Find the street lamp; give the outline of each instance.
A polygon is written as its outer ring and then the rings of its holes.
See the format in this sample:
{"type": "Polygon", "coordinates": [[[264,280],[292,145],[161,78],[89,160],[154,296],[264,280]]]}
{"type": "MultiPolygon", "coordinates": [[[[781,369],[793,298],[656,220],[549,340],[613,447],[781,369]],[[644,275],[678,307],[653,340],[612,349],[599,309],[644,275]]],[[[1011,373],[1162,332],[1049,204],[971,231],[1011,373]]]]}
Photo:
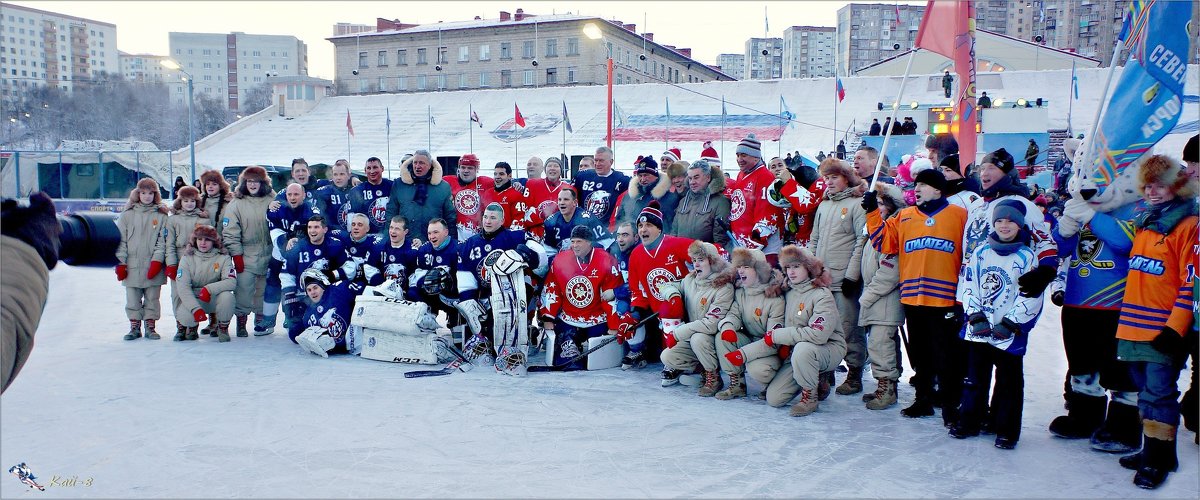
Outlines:
{"type": "Polygon", "coordinates": [[[193,94],[194,90],[193,82],[194,78],[190,73],[183,69],[181,65],[172,59],[163,59],[160,64],[165,68],[181,72],[185,75],[188,86],[188,113],[189,123],[188,123],[191,178],[193,182],[197,179],[196,175],[194,125],[194,98],[193,94]]]}
{"type": "Polygon", "coordinates": [[[611,149],[613,140],[612,136],[613,106],[613,66],[612,47],[604,37],[600,28],[594,23],[587,23],[582,30],[584,35],[593,40],[602,40],[606,48],[606,65],[607,87],[607,113],[606,146],[611,149]]]}

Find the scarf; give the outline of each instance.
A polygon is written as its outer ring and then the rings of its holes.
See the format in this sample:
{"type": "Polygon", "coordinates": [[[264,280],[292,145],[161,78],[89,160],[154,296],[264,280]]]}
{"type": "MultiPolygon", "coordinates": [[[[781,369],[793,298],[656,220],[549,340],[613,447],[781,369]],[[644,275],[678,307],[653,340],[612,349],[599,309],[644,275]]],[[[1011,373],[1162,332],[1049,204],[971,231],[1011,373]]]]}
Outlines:
{"type": "Polygon", "coordinates": [[[988,202],[1006,195],[1018,195],[1025,198],[1029,198],[1029,193],[1027,187],[1013,179],[1011,175],[1005,175],[990,187],[982,189],[980,193],[988,202]]]}
{"type": "Polygon", "coordinates": [[[428,194],[428,190],[432,177],[433,169],[431,168],[424,176],[417,176],[411,165],[409,165],[409,171],[412,176],[416,191],[413,200],[416,204],[423,206],[427,200],[428,194]]]}
{"type": "Polygon", "coordinates": [[[918,204],[917,207],[922,213],[928,216],[932,216],[948,205],[948,201],[944,198],[939,198],[937,199],[918,204]]]}
{"type": "Polygon", "coordinates": [[[1163,235],[1169,234],[1173,228],[1179,224],[1183,218],[1196,213],[1196,207],[1193,200],[1178,197],[1168,202],[1155,205],[1149,205],[1146,210],[1136,217],[1134,222],[1136,229],[1147,229],[1163,235]]]}
{"type": "Polygon", "coordinates": [[[999,235],[993,230],[988,237],[988,243],[991,249],[1001,256],[1007,256],[1017,251],[1022,247],[1028,247],[1031,240],[1030,234],[1026,227],[1021,227],[1014,241],[1004,242],[999,239],[999,235]]]}

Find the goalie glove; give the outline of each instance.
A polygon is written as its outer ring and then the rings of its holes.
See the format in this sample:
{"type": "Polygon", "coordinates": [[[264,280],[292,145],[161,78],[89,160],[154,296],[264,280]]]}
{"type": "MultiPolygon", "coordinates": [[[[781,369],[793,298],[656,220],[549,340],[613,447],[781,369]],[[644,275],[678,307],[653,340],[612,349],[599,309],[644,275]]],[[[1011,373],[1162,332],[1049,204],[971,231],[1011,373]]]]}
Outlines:
{"type": "Polygon", "coordinates": [[[320,356],[324,358],[328,358],[328,352],[336,346],[336,342],[326,329],[317,325],[306,328],[300,335],[296,336],[296,341],[301,347],[307,351],[320,356]]]}
{"type": "Polygon", "coordinates": [[[482,331],[481,322],[485,320],[487,312],[478,301],[473,299],[459,301],[455,307],[467,322],[473,334],[480,335],[482,331]]]}
{"type": "Polygon", "coordinates": [[[286,306],[289,306],[297,303],[301,301],[301,298],[296,287],[287,287],[282,290],[282,299],[281,303],[286,306]]]}
{"type": "Polygon", "coordinates": [[[527,266],[522,256],[515,250],[493,250],[484,260],[484,265],[488,267],[493,273],[504,275],[508,275],[516,273],[527,266]]]}

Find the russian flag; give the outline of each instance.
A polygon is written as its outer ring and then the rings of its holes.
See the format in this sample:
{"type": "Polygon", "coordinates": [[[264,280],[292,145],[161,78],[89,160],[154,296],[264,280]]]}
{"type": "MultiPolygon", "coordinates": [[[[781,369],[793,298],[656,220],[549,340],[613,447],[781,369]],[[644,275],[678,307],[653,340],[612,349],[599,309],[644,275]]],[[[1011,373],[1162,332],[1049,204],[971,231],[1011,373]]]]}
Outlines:
{"type": "Polygon", "coordinates": [[[836,82],[836,90],[839,103],[844,100],[845,96],[845,90],[841,79],[837,77],[836,82]]]}

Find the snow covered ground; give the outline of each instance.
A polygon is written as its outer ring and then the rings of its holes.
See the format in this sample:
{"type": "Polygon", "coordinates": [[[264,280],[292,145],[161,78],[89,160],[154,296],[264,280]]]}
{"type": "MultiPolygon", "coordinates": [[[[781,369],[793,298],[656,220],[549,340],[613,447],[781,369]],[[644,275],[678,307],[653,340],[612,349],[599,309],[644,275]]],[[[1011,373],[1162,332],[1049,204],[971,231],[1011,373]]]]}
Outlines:
{"type": "MultiPolygon", "coordinates": [[[[995,449],[989,436],[959,441],[947,436],[939,418],[905,419],[895,409],[866,411],[858,396],[831,396],[812,417],[794,418],[757,400],[720,401],[698,398],[688,388],[659,388],[657,370],[539,374],[517,379],[481,370],[443,377],[405,380],[401,373],[416,368],[341,356],[326,360],[302,352],[282,335],[180,343],[169,341],[174,321],[166,311],[160,325],[164,340],[124,342],[123,293],[110,270],[61,267],[51,273],[51,293],[32,357],[0,402],[0,462],[5,468],[25,461],[48,490],[30,490],[11,475],[0,479],[0,498],[76,497],[770,497],[913,497],[1198,498],[1197,451],[1192,432],[1180,431],[1180,470],[1158,491],[1138,490],[1113,456],[1091,451],[1085,442],[1054,439],[1045,428],[1062,410],[1063,359],[1057,309],[1048,304],[1026,358],[1026,402],[1022,439],[1014,452],[995,449]]],[[[901,386],[901,406],[912,400],[912,388],[901,386]]]]}

